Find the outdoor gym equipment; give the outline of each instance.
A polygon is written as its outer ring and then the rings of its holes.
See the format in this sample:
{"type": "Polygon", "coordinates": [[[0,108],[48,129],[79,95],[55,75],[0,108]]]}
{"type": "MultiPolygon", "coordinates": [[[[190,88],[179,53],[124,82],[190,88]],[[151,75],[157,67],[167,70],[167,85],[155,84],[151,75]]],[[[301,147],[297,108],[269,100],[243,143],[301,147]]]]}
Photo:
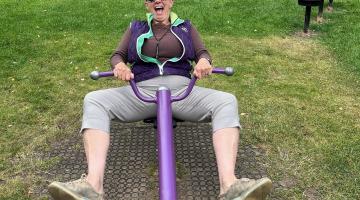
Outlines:
{"type": "MultiPolygon", "coordinates": [[[[177,199],[176,182],[176,168],[175,155],[172,112],[171,103],[185,99],[191,92],[197,79],[195,75],[191,80],[186,90],[181,94],[177,96],[172,96],[170,89],[164,86],[160,86],[157,91],[155,98],[145,96],[140,93],[138,87],[133,79],[129,81],[132,89],[137,97],[144,102],[157,104],[157,135],[159,174],[159,194],[160,200],[173,200],[177,199]]],[[[234,70],[230,66],[225,68],[214,68],[211,73],[224,74],[230,76],[234,74],[234,70]]],[[[112,71],[104,72],[93,71],[90,75],[92,79],[96,80],[102,77],[108,77],[114,75],[112,71]]]]}
{"type": "MultiPolygon", "coordinates": [[[[321,20],[322,18],[323,12],[324,0],[298,0],[298,4],[306,7],[305,12],[304,27],[303,31],[305,32],[303,33],[308,33],[309,25],[310,23],[311,7],[315,6],[319,6],[319,8],[317,16],[317,20],[321,20]]],[[[333,7],[333,0],[329,0],[328,10],[331,11],[332,11],[333,7]]]]}
{"type": "Polygon", "coordinates": [[[313,6],[319,6],[319,8],[318,17],[322,17],[322,13],[324,0],[298,0],[298,4],[306,7],[305,12],[304,27],[303,31],[305,32],[303,33],[308,33],[309,26],[310,22],[311,8],[313,6]]]}

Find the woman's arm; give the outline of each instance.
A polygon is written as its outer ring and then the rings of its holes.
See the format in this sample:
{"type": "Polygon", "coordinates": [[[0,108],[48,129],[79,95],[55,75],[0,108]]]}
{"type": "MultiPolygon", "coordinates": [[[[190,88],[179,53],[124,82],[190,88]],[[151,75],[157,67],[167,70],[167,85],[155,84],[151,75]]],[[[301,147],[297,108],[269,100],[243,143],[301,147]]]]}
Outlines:
{"type": "Polygon", "coordinates": [[[131,30],[130,27],[129,27],[124,34],[116,50],[112,55],[110,59],[110,63],[113,69],[118,63],[122,62],[126,64],[127,63],[128,51],[128,47],[130,39],[131,34],[131,30]]]}
{"type": "Polygon", "coordinates": [[[115,77],[124,81],[128,81],[134,78],[134,76],[130,69],[126,64],[127,62],[129,40],[130,42],[131,31],[130,27],[129,27],[124,34],[116,50],[111,57],[110,61],[112,68],[115,77]]]}
{"type": "Polygon", "coordinates": [[[192,26],[191,29],[191,35],[196,56],[195,58],[196,64],[194,68],[194,75],[198,78],[200,79],[205,77],[211,74],[212,70],[212,68],[211,63],[212,63],[210,55],[203,43],[198,32],[194,26],[192,26]]]}
{"type": "Polygon", "coordinates": [[[212,61],[212,60],[210,55],[200,37],[199,33],[195,27],[196,26],[191,25],[191,35],[195,52],[195,62],[198,63],[198,61],[202,58],[204,58],[209,61],[210,65],[212,61]]]}

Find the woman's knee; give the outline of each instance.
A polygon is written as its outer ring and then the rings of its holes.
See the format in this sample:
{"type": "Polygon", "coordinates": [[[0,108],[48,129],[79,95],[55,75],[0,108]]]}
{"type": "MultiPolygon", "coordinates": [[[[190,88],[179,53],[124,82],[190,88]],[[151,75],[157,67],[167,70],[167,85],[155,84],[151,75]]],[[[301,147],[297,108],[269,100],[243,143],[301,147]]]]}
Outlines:
{"type": "Polygon", "coordinates": [[[84,98],[84,103],[96,102],[100,101],[101,93],[100,95],[101,91],[93,91],[88,93],[87,93],[84,98]]]}
{"type": "Polygon", "coordinates": [[[101,116],[104,115],[109,115],[109,111],[108,106],[103,94],[102,95],[102,91],[95,91],[87,93],[84,98],[83,108],[84,114],[89,115],[96,116],[101,114],[101,116]]]}
{"type": "Polygon", "coordinates": [[[222,92],[217,101],[220,101],[220,105],[232,105],[237,107],[237,100],[236,96],[230,93],[222,92]]]}
{"type": "Polygon", "coordinates": [[[218,105],[213,113],[212,120],[213,131],[214,131],[225,128],[232,128],[236,127],[239,128],[240,126],[240,121],[238,113],[238,105],[237,98],[232,94],[228,93],[224,93],[221,97],[221,100],[219,100],[218,105]]]}
{"type": "Polygon", "coordinates": [[[222,117],[238,115],[238,104],[237,99],[235,95],[229,93],[221,92],[221,93],[217,98],[215,101],[217,102],[215,106],[213,111],[213,115],[215,115],[222,116],[222,117]]]}

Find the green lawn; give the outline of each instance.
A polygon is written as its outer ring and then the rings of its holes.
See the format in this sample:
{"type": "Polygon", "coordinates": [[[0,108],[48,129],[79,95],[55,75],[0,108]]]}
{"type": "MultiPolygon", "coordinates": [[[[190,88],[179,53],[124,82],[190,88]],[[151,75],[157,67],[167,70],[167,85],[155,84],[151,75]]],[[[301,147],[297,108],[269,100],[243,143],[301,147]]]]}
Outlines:
{"type": "MultiPolygon", "coordinates": [[[[217,66],[233,66],[238,73],[228,79],[217,75],[198,84],[234,93],[238,97],[243,127],[242,142],[254,144],[266,151],[269,177],[284,186],[272,192],[272,197],[280,199],[360,199],[360,82],[360,37],[360,0],[335,0],[333,13],[324,12],[324,23],[318,24],[312,20],[310,28],[315,35],[308,37],[300,37],[298,32],[302,30],[304,9],[293,0],[264,1],[236,0],[203,1],[197,0],[182,0],[175,3],[174,11],[185,18],[189,18],[198,29],[217,66]]],[[[78,133],[83,96],[89,91],[124,84],[110,79],[97,82],[89,80],[88,75],[92,70],[107,70],[109,57],[132,19],[143,19],[145,11],[142,1],[135,2],[128,0],[81,1],[59,0],[50,1],[38,0],[0,0],[0,122],[0,199],[37,199],[31,192],[34,186],[45,182],[38,174],[56,161],[42,159],[41,152],[48,151],[51,143],[78,133]]]]}

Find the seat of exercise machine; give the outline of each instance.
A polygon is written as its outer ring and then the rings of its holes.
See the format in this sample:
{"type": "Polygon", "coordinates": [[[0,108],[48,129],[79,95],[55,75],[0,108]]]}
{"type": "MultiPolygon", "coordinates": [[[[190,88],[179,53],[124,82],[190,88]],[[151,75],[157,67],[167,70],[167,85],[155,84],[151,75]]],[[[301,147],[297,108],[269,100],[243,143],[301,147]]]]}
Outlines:
{"type": "Polygon", "coordinates": [[[323,4],[323,0],[298,0],[298,4],[304,6],[320,6],[321,4],[322,2],[323,4]]]}
{"type": "MultiPolygon", "coordinates": [[[[153,118],[148,118],[143,120],[144,123],[151,123],[153,124],[153,128],[156,129],[157,129],[157,118],[155,117],[151,117],[153,118]]],[[[176,119],[177,118],[172,118],[172,124],[173,128],[176,128],[177,126],[177,122],[184,122],[184,120],[176,119]]]]}

